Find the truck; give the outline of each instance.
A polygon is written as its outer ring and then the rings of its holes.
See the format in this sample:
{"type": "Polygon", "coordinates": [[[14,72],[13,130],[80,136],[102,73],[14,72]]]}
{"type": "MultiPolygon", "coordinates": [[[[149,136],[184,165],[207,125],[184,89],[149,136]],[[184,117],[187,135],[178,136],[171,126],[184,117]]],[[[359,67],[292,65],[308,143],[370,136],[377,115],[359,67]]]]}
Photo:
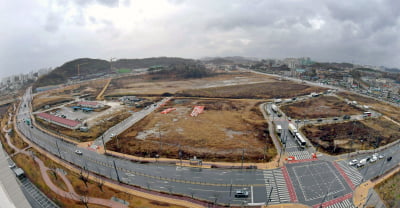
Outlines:
{"type": "Polygon", "coordinates": [[[297,128],[295,127],[296,126],[291,123],[289,123],[288,128],[290,133],[294,136],[296,135],[297,132],[298,134],[297,128]]]}
{"type": "Polygon", "coordinates": [[[276,131],[278,135],[281,135],[282,131],[282,126],[280,125],[276,125],[276,131]]]}
{"type": "Polygon", "coordinates": [[[367,158],[363,158],[365,159],[361,159],[357,165],[357,167],[361,167],[365,165],[367,162],[367,158]]]}

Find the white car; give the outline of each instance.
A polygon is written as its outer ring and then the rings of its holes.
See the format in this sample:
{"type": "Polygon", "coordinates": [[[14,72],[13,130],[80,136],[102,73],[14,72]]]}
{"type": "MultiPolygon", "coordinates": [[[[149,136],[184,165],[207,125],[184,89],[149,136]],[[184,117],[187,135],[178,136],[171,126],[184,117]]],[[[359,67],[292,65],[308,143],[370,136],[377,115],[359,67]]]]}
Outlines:
{"type": "Polygon", "coordinates": [[[82,155],[82,152],[79,150],[75,150],[75,153],[78,155],[82,155]]]}
{"type": "Polygon", "coordinates": [[[381,159],[385,157],[385,155],[381,154],[383,155],[379,155],[378,158],[381,159]]]}
{"type": "Polygon", "coordinates": [[[375,153],[371,156],[374,157],[378,157],[379,154],[377,153],[375,153]]]}
{"type": "Polygon", "coordinates": [[[374,156],[370,159],[370,163],[372,163],[378,160],[378,158],[374,156]]]}
{"type": "Polygon", "coordinates": [[[356,165],[358,162],[358,160],[354,159],[352,160],[348,163],[350,166],[356,165]]]}

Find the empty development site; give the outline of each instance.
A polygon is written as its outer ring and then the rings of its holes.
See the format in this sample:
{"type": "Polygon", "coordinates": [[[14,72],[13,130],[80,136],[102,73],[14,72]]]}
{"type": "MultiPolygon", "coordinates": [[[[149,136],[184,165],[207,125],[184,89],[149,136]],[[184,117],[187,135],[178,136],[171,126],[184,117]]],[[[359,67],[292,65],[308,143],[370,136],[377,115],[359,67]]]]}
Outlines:
{"type": "Polygon", "coordinates": [[[380,181],[385,177],[391,178],[386,183],[380,182],[376,189],[379,195],[384,188],[398,179],[390,174],[396,167],[399,132],[399,107],[349,91],[288,77],[271,75],[242,68],[210,70],[200,65],[188,65],[188,71],[181,71],[181,65],[166,67],[156,65],[144,70],[119,70],[107,77],[85,80],[71,80],[67,83],[49,86],[29,87],[23,92],[20,102],[8,104],[2,108],[5,115],[2,119],[3,133],[1,139],[7,152],[12,155],[9,167],[23,170],[24,174],[60,207],[102,207],[195,207],[224,207],[284,205],[319,207],[355,207],[357,202],[367,203],[366,199],[358,199],[362,183],[380,181]]]}

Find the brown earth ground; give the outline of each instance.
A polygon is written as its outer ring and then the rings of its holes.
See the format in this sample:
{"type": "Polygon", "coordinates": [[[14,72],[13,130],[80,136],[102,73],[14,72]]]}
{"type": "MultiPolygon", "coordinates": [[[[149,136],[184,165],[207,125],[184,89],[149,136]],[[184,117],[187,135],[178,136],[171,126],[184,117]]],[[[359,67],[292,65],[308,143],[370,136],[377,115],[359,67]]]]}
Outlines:
{"type": "Polygon", "coordinates": [[[355,94],[347,92],[341,92],[337,95],[343,98],[347,99],[351,101],[356,101],[360,104],[370,106],[370,108],[385,115],[394,120],[398,122],[400,122],[400,107],[397,107],[381,101],[376,100],[372,98],[370,98],[355,94]]]}
{"type": "Polygon", "coordinates": [[[360,121],[352,121],[340,123],[320,125],[307,125],[301,129],[302,133],[321,151],[334,155],[351,152],[359,150],[371,149],[382,146],[397,140],[400,136],[399,127],[394,123],[383,118],[373,118],[360,121]]]}
{"type": "Polygon", "coordinates": [[[281,98],[287,98],[294,97],[302,95],[310,94],[312,92],[321,92],[325,90],[325,88],[323,88],[301,84],[290,81],[283,81],[275,80],[273,81],[265,82],[261,83],[245,84],[233,86],[229,86],[215,87],[199,89],[189,89],[177,92],[176,94],[177,96],[198,97],[205,97],[232,98],[262,99],[281,98]]]}
{"type": "Polygon", "coordinates": [[[106,80],[95,80],[97,81],[92,81],[85,83],[66,86],[58,89],[51,90],[37,94],[33,99],[32,104],[33,110],[36,111],[42,108],[47,105],[55,105],[67,102],[74,100],[74,96],[79,96],[86,95],[90,98],[96,97],[106,83],[106,80]]]}
{"type": "Polygon", "coordinates": [[[265,149],[267,149],[266,156],[266,161],[268,161],[276,155],[276,150],[273,145],[272,141],[269,137],[267,124],[259,109],[260,100],[229,100],[207,99],[191,99],[184,98],[171,100],[166,106],[151,114],[121,134],[116,138],[107,143],[107,149],[115,151],[138,156],[153,157],[157,154],[162,157],[175,158],[179,158],[179,149],[181,150],[183,159],[188,159],[194,156],[209,161],[240,161],[242,153],[245,148],[245,162],[263,161],[265,149]],[[194,105],[205,105],[205,112],[196,117],[191,117],[190,114],[194,105]],[[176,108],[176,110],[166,114],[159,113],[165,109],[171,107],[176,108]]]}
{"type": "Polygon", "coordinates": [[[273,81],[276,79],[266,75],[259,75],[247,72],[232,72],[230,73],[226,73],[214,74],[214,76],[196,79],[173,79],[153,80],[153,75],[139,75],[124,77],[112,80],[110,85],[104,94],[105,97],[128,95],[159,95],[165,93],[174,93],[178,91],[189,89],[206,88],[214,86],[223,86],[239,84],[273,81]]]}
{"type": "Polygon", "coordinates": [[[304,101],[298,102],[291,104],[285,105],[280,108],[286,115],[292,118],[301,119],[305,118],[310,119],[332,117],[340,117],[344,115],[348,115],[361,114],[363,111],[351,105],[349,105],[345,102],[333,96],[319,96],[321,97],[311,98],[304,101]]]}
{"type": "Polygon", "coordinates": [[[374,188],[375,190],[383,201],[387,208],[388,207],[400,207],[400,196],[399,192],[398,187],[400,183],[400,172],[398,172],[391,176],[387,179],[377,184],[374,188]]]}

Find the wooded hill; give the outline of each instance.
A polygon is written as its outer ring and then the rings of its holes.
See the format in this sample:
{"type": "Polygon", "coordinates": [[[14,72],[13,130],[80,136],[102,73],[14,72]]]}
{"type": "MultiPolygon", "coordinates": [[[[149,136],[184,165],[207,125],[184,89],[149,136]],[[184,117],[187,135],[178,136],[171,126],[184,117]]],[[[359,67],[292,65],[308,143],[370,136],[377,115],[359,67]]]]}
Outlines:
{"type": "Polygon", "coordinates": [[[44,86],[61,84],[66,83],[69,79],[80,78],[84,79],[97,74],[107,74],[112,73],[116,70],[121,69],[147,68],[158,65],[168,67],[175,64],[182,64],[184,65],[189,64],[191,65],[196,62],[196,60],[171,57],[158,57],[154,58],[134,59],[122,59],[114,61],[110,64],[110,62],[106,60],[85,58],[76,59],[68,62],[56,68],[50,73],[39,78],[35,83],[33,87],[35,88],[44,86]]]}

